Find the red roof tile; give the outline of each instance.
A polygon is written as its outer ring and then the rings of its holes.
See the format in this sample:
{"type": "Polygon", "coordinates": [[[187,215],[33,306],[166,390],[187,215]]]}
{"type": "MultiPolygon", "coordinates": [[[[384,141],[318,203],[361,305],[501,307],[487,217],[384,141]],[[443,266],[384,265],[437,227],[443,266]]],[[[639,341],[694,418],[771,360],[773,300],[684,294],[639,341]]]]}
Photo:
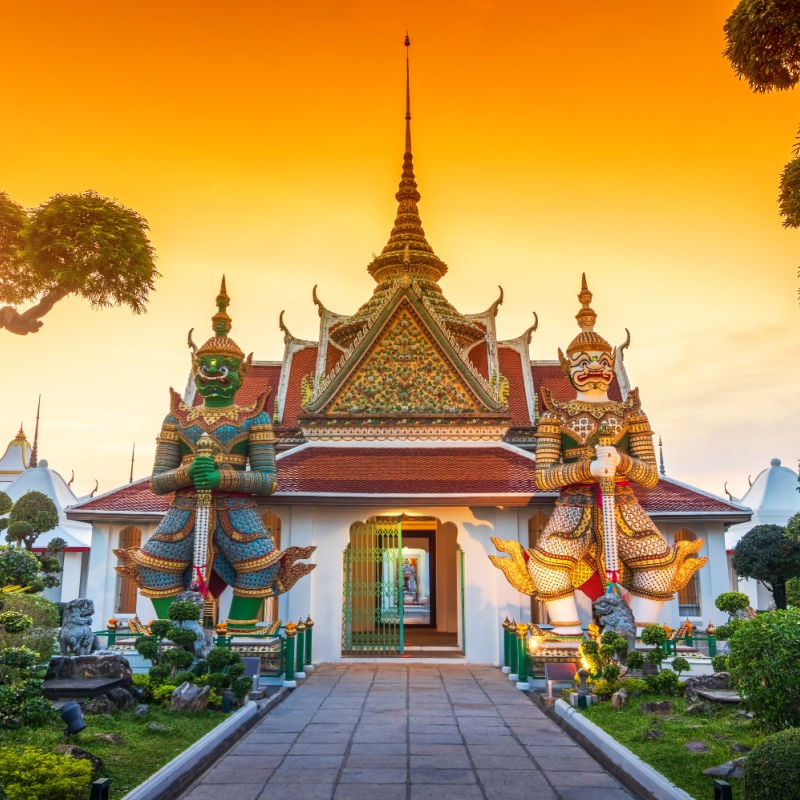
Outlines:
{"type": "Polygon", "coordinates": [[[309,445],[288,452],[280,456],[278,463],[279,494],[304,493],[368,494],[372,495],[455,494],[516,494],[531,495],[534,491],[532,461],[530,457],[506,446],[412,447],[338,447],[309,445]]]}
{"type": "MultiPolygon", "coordinates": [[[[420,445],[412,447],[331,446],[311,444],[286,452],[278,457],[278,491],[273,501],[283,504],[304,504],[311,498],[327,497],[341,505],[366,497],[373,503],[382,497],[413,498],[420,495],[450,504],[462,503],[465,497],[485,498],[491,505],[494,498],[509,505],[550,504],[555,495],[535,491],[532,459],[522,451],[503,444],[428,447],[420,445]]],[[[645,509],[653,516],[716,516],[731,522],[748,520],[751,513],[741,507],[668,478],[662,478],[654,489],[635,488],[636,494],[645,509]]],[[[114,516],[159,517],[168,509],[172,496],[155,496],[150,490],[148,478],[72,506],[68,517],[85,520],[114,516]]]]}
{"type": "Polygon", "coordinates": [[[314,374],[316,365],[317,352],[318,348],[314,346],[297,351],[292,355],[291,368],[281,422],[285,426],[296,426],[298,418],[301,412],[301,381],[304,376],[314,374]]]}
{"type": "Polygon", "coordinates": [[[172,499],[172,494],[160,496],[155,494],[151,491],[149,478],[144,478],[85,501],[79,502],[71,507],[70,518],[84,518],[88,516],[102,515],[110,513],[144,515],[153,515],[157,516],[166,513],[172,499]]]}
{"type": "Polygon", "coordinates": [[[511,414],[511,425],[515,427],[527,427],[532,425],[528,408],[525,384],[523,378],[522,354],[514,348],[500,346],[498,350],[500,373],[509,380],[509,392],[508,396],[509,410],[511,414]]]}

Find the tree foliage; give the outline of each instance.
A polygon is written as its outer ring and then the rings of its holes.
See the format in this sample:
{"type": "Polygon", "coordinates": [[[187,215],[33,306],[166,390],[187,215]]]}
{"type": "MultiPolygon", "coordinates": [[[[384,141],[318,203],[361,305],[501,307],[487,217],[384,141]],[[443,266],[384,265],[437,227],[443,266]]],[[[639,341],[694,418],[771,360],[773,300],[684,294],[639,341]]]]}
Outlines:
{"type": "Polygon", "coordinates": [[[796,0],[741,0],[726,21],[724,27],[726,42],[725,56],[729,59],[738,76],[747,80],[753,91],[761,92],[790,89],[800,80],[800,2],[796,0]]]}
{"type": "Polygon", "coordinates": [[[54,502],[46,495],[37,491],[29,491],[18,499],[13,505],[8,516],[8,530],[5,538],[11,543],[21,545],[30,551],[39,535],[58,526],[58,513],[54,502]]]}
{"type": "Polygon", "coordinates": [[[13,304],[0,308],[0,327],[21,335],[37,331],[42,325],[41,319],[58,301],[71,294],[84,298],[95,308],[113,305],[127,305],[136,313],[143,312],[158,273],[154,264],[154,251],[147,235],[148,223],[138,213],[94,192],[89,191],[79,194],[58,194],[28,212],[0,191],[0,302],[13,304]],[[35,300],[33,307],[21,313],[14,306],[35,300]]]}
{"type": "Polygon", "coordinates": [[[800,661],[800,609],[768,611],[742,623],[731,637],[728,664],[732,680],[738,688],[747,706],[766,730],[771,731],[800,726],[800,683],[797,679],[797,666],[800,661]]]}
{"type": "MultiPolygon", "coordinates": [[[[800,0],[741,0],[724,24],[726,47],[724,52],[739,77],[747,80],[752,90],[759,93],[793,88],[800,79],[800,0]]],[[[779,207],[785,227],[800,227],[800,152],[795,144],[795,157],[786,166],[781,174],[779,194],[779,207]]]]}
{"type": "Polygon", "coordinates": [[[745,534],[735,548],[731,563],[734,570],[740,577],[757,579],[771,591],[777,608],[786,609],[786,581],[800,575],[800,543],[787,536],[785,527],[775,525],[758,525],[745,534]]]}

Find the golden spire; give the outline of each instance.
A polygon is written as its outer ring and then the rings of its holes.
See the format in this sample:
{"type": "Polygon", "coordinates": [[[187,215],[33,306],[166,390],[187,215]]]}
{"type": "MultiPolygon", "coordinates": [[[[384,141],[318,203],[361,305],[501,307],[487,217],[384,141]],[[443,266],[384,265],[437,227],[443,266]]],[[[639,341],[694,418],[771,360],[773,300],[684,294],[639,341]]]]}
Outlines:
{"type": "Polygon", "coordinates": [[[369,266],[368,270],[378,283],[409,271],[417,276],[437,282],[446,272],[448,268],[434,253],[425,236],[417,206],[420,196],[414,174],[411,140],[410,67],[409,53],[410,39],[407,33],[405,38],[406,56],[406,98],[405,121],[405,142],[402,171],[398,190],[395,197],[398,202],[398,208],[394,224],[388,241],[381,253],[369,266]],[[403,255],[407,246],[411,254],[410,262],[404,264],[403,255]]]}
{"type": "Polygon", "coordinates": [[[28,467],[30,468],[34,468],[38,466],[38,448],[39,426],[40,413],[41,399],[41,395],[39,395],[37,406],[36,421],[35,425],[34,440],[30,456],[28,467]]]}

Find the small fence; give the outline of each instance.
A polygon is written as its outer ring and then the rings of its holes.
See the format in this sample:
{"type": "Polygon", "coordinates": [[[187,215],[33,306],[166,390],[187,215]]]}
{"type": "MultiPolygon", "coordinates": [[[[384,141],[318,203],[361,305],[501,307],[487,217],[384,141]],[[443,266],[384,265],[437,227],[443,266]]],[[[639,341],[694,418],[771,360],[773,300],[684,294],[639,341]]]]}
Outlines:
{"type": "MultiPolygon", "coordinates": [[[[218,625],[215,632],[214,646],[237,650],[243,658],[257,658],[259,662],[258,676],[282,680],[284,686],[295,686],[297,678],[305,678],[307,669],[311,668],[313,656],[313,621],[309,617],[296,623],[290,622],[285,625],[275,624],[266,628],[263,634],[246,636],[231,634],[224,625],[218,625]]],[[[127,650],[135,650],[135,639],[151,635],[147,627],[132,621],[130,629],[121,627],[110,619],[107,630],[96,631],[95,635],[105,640],[107,649],[117,650],[123,654],[127,650]]]]}
{"type": "MultiPolygon", "coordinates": [[[[520,683],[524,683],[530,679],[545,678],[545,663],[575,662],[575,651],[561,650],[557,647],[548,647],[547,659],[537,651],[538,638],[545,634],[533,624],[519,623],[506,618],[503,623],[503,670],[520,683]]],[[[685,624],[661,645],[665,656],[671,657],[679,654],[679,647],[693,649],[711,658],[717,655],[717,638],[712,634],[694,631],[685,624]]]]}

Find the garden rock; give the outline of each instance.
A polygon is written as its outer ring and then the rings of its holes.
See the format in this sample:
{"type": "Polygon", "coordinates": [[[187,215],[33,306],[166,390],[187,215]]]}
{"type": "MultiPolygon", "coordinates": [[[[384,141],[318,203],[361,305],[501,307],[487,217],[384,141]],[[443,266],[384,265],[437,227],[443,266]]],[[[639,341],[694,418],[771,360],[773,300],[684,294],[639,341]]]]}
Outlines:
{"type": "Polygon", "coordinates": [[[105,654],[75,656],[71,657],[63,656],[51,658],[45,680],[53,679],[62,680],[95,679],[120,679],[123,685],[129,688],[132,684],[132,672],[128,661],[123,657],[117,654],[105,654]]]}
{"type": "Polygon", "coordinates": [[[704,753],[709,751],[710,747],[705,743],[701,741],[693,740],[684,743],[684,748],[688,751],[694,753],[704,753]]]}
{"type": "Polygon", "coordinates": [[[112,744],[124,744],[124,738],[119,734],[112,733],[110,734],[95,734],[95,738],[101,741],[106,742],[112,744]]]}
{"type": "Polygon", "coordinates": [[[184,682],[173,691],[170,706],[170,711],[183,711],[194,713],[204,710],[207,706],[209,699],[211,687],[207,685],[201,688],[189,682],[184,682]]]}
{"type": "Polygon", "coordinates": [[[167,726],[156,723],[151,723],[148,725],[148,729],[154,732],[169,732],[171,729],[167,726]]]}
{"type": "Polygon", "coordinates": [[[91,763],[93,771],[95,774],[102,770],[103,764],[102,759],[75,745],[69,744],[59,744],[54,747],[54,751],[70,757],[82,760],[87,760],[91,763]]]}
{"type": "Polygon", "coordinates": [[[665,716],[671,714],[675,711],[675,706],[673,702],[668,700],[664,700],[660,701],[648,702],[640,704],[640,710],[646,714],[661,715],[665,716]]]}
{"type": "Polygon", "coordinates": [[[749,753],[752,749],[751,747],[738,743],[733,743],[731,746],[731,751],[734,753],[749,753]]]}
{"type": "Polygon", "coordinates": [[[108,691],[107,696],[112,703],[116,706],[117,710],[126,710],[132,708],[135,704],[135,699],[132,693],[123,687],[115,687],[108,691]]]}
{"type": "Polygon", "coordinates": [[[703,774],[711,777],[730,778],[741,778],[743,775],[743,769],[746,758],[742,757],[724,763],[704,770],[703,774]]]}
{"type": "Polygon", "coordinates": [[[138,716],[146,716],[149,712],[149,705],[145,704],[138,704],[135,709],[135,714],[138,716]]]}
{"type": "Polygon", "coordinates": [[[684,696],[687,702],[697,702],[699,698],[699,691],[726,691],[730,690],[730,677],[728,672],[719,672],[710,675],[694,676],[687,678],[684,684],[684,696]]]}
{"type": "Polygon", "coordinates": [[[628,697],[628,693],[624,688],[620,688],[617,692],[614,692],[611,696],[611,703],[612,707],[616,709],[620,709],[626,704],[628,697]]]}

